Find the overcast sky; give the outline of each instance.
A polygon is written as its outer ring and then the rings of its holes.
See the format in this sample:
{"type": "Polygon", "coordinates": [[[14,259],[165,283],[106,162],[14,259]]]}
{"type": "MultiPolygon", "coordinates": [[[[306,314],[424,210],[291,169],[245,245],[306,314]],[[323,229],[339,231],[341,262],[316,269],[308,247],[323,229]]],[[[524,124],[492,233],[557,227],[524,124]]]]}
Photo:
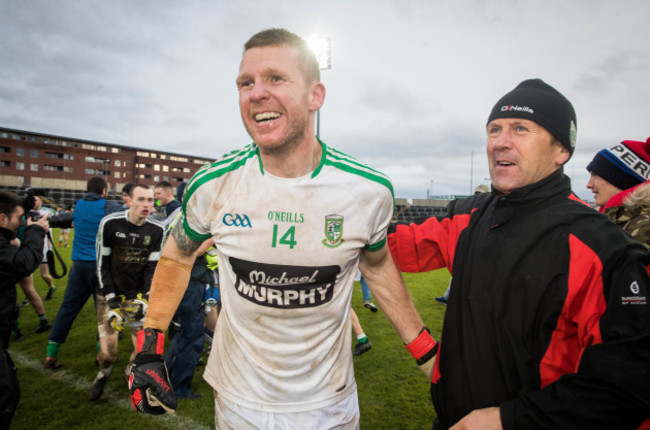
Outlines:
{"type": "Polygon", "coordinates": [[[480,183],[489,183],[485,149],[485,121],[494,103],[524,79],[539,77],[571,99],[578,116],[577,151],[565,168],[579,197],[592,199],[585,187],[588,176],[585,167],[597,151],[626,139],[645,140],[650,132],[650,0],[600,0],[520,1],[462,0],[393,1],[365,0],[292,1],[48,0],[0,0],[0,126],[11,128],[214,158],[250,143],[239,116],[235,79],[244,42],[254,33],[270,27],[284,27],[304,37],[315,33],[332,38],[332,68],[321,73],[328,94],[321,112],[321,137],[327,144],[348,153],[387,173],[393,180],[396,197],[425,198],[431,185],[434,195],[467,194],[480,183]]]}

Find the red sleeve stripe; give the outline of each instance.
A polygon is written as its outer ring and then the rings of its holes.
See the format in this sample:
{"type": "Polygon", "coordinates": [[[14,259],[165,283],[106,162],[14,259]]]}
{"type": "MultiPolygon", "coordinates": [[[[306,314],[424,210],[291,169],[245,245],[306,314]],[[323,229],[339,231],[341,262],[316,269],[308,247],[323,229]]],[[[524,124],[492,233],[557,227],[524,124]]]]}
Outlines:
{"type": "Polygon", "coordinates": [[[606,309],[602,278],[602,263],[596,254],[575,236],[571,235],[569,239],[570,255],[570,262],[567,294],[562,311],[558,318],[557,324],[546,352],[540,363],[540,379],[542,388],[558,379],[564,374],[576,372],[584,349],[588,346],[602,342],[599,322],[606,309]]]}

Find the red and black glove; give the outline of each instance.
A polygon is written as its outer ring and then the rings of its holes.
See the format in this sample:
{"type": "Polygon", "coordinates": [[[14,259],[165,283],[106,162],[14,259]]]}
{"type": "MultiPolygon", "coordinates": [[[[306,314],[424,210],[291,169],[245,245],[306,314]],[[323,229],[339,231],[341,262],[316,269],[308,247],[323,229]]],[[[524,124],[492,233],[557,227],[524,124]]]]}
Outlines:
{"type": "Polygon", "coordinates": [[[150,328],[145,328],[137,333],[137,354],[133,363],[129,380],[129,387],[131,394],[131,401],[136,411],[156,415],[174,412],[177,406],[177,401],[170,382],[168,372],[163,359],[165,337],[163,332],[150,328]]]}

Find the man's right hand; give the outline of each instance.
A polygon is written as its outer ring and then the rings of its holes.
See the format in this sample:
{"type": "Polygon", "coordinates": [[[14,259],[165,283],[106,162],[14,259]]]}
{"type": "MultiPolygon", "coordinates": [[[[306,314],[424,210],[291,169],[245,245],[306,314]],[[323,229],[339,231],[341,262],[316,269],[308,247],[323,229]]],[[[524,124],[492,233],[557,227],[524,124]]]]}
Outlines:
{"type": "Polygon", "coordinates": [[[27,226],[36,225],[40,226],[41,227],[47,232],[49,229],[49,224],[48,217],[47,215],[43,215],[36,221],[32,220],[31,218],[27,218],[26,220],[27,226]]]}
{"type": "Polygon", "coordinates": [[[173,391],[162,355],[164,351],[164,332],[150,328],[145,328],[137,333],[137,354],[131,369],[131,374],[129,380],[129,387],[131,394],[131,401],[136,411],[157,415],[174,412],[177,406],[176,398],[173,391]]]}

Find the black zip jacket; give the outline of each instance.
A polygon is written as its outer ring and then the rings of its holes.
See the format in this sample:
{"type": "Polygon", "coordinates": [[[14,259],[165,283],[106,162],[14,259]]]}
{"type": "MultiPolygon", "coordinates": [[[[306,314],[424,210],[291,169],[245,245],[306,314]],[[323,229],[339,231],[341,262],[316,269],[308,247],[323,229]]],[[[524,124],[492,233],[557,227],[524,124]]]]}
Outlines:
{"type": "Polygon", "coordinates": [[[126,299],[134,299],[138,293],[148,293],[155,268],[160,257],[164,230],[163,225],[157,221],[147,218],[142,226],[137,226],[128,220],[128,211],[118,212],[104,217],[100,223],[97,238],[97,256],[99,287],[98,293],[108,300],[116,296],[124,295],[126,299]]]}
{"type": "Polygon", "coordinates": [[[394,258],[403,271],[416,272],[448,267],[453,277],[440,347],[432,379],[431,394],[442,427],[447,429],[473,410],[488,407],[500,407],[503,429],[636,429],[650,413],[650,280],[646,271],[647,251],[604,216],[580,201],[571,192],[569,179],[559,171],[547,178],[506,195],[480,194],[450,205],[447,217],[437,220],[432,218],[420,225],[400,226],[388,239],[394,258]]]}
{"type": "Polygon", "coordinates": [[[35,225],[26,227],[20,248],[10,244],[15,235],[9,230],[0,227],[0,349],[7,349],[14,317],[14,310],[16,303],[16,283],[36,270],[42,260],[43,254],[43,246],[46,232],[42,227],[35,225]]]}

